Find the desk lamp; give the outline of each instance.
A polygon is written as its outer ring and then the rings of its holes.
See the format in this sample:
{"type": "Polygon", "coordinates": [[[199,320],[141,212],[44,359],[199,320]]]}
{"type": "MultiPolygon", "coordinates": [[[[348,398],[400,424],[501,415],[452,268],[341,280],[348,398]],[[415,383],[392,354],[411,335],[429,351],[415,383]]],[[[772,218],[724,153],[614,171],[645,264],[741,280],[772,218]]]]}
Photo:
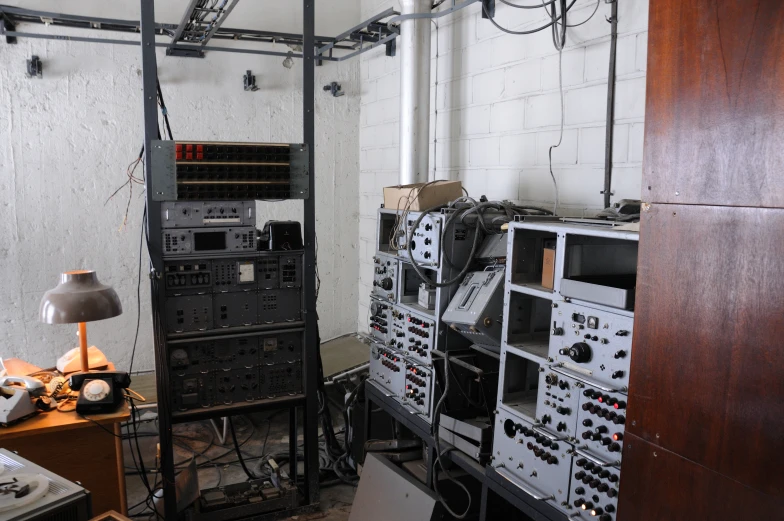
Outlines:
{"type": "Polygon", "coordinates": [[[122,307],[118,295],[112,287],[104,285],[99,282],[95,272],[88,270],[75,270],[62,273],[57,287],[46,292],[43,297],[40,304],[40,321],[49,324],[63,324],[78,323],[80,350],[82,372],[89,372],[88,349],[86,327],[86,322],[101,320],[116,317],[122,313],[122,307]]]}

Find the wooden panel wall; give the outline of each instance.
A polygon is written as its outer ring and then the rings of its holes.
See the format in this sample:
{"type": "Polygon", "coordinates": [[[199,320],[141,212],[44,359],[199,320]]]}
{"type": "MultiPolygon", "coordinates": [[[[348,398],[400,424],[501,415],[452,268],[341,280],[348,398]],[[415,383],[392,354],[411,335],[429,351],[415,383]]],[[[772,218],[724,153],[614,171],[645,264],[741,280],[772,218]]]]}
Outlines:
{"type": "Polygon", "coordinates": [[[784,0],[651,0],[650,5],[643,199],[650,204],[642,213],[633,356],[631,363],[629,408],[618,516],[619,521],[784,519],[784,0]]]}
{"type": "Polygon", "coordinates": [[[775,0],[650,0],[646,120],[643,177],[643,199],[647,201],[740,206],[784,207],[784,185],[781,181],[784,159],[781,151],[784,140],[784,1],[775,0]]]}

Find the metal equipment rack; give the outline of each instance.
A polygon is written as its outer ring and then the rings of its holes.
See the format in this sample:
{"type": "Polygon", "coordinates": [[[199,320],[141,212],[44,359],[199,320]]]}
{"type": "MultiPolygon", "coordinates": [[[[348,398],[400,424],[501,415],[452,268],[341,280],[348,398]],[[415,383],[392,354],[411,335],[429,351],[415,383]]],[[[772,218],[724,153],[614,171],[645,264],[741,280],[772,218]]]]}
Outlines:
{"type": "MultiPolygon", "coordinates": [[[[481,498],[479,510],[479,521],[487,521],[488,517],[488,505],[490,493],[498,495],[517,509],[535,521],[566,521],[567,516],[548,504],[520,491],[518,487],[497,473],[491,465],[483,466],[461,452],[453,449],[450,445],[442,440],[440,444],[443,457],[481,483],[481,498]]],[[[392,417],[395,421],[400,423],[421,439],[426,448],[428,462],[435,458],[435,441],[431,433],[431,426],[393,398],[388,396],[388,392],[368,381],[365,388],[365,410],[370,411],[373,404],[377,405],[392,417]]],[[[432,465],[428,465],[426,483],[430,489],[435,478],[432,474],[432,465]]],[[[371,414],[366,414],[365,432],[370,432],[371,422],[371,414]]]]}
{"type": "MultiPolygon", "coordinates": [[[[172,426],[176,423],[223,417],[236,411],[244,413],[272,409],[289,411],[291,478],[297,482],[297,436],[301,419],[304,436],[305,478],[298,507],[254,516],[253,519],[279,519],[316,510],[318,506],[319,490],[318,437],[317,425],[318,411],[317,394],[318,362],[318,340],[316,307],[315,246],[314,147],[314,76],[316,42],[314,36],[315,8],[313,0],[303,0],[303,143],[308,145],[309,197],[304,200],[304,251],[303,290],[304,296],[305,348],[303,358],[303,394],[265,400],[231,407],[174,414],[172,410],[169,363],[164,313],[165,295],[160,279],[164,271],[161,213],[161,202],[156,200],[152,189],[146,189],[148,247],[151,260],[151,287],[161,454],[160,462],[165,506],[165,519],[178,519],[176,500],[172,426]]],[[[141,41],[143,86],[145,173],[147,186],[151,186],[155,175],[152,157],[152,143],[157,137],[158,130],[156,35],[153,0],[141,0],[141,41]]]]}

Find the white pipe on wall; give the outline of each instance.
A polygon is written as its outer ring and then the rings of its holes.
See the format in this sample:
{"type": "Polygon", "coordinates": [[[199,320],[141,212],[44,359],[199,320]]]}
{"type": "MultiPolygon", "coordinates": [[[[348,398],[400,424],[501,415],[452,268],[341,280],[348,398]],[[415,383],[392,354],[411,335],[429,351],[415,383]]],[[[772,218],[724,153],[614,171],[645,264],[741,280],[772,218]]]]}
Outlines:
{"type": "MultiPolygon", "coordinates": [[[[398,39],[398,50],[400,57],[400,167],[399,184],[409,184],[427,182],[429,165],[429,142],[431,23],[428,18],[403,20],[400,25],[400,35],[398,39]]],[[[401,0],[401,15],[411,14],[430,13],[433,0],[401,0]]]]}

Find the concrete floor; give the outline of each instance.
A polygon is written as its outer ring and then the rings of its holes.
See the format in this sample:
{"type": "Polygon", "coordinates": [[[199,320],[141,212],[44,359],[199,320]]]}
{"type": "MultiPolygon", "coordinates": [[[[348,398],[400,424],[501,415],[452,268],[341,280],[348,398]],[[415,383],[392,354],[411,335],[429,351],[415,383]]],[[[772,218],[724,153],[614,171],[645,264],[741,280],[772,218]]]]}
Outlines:
{"type": "MultiPolygon", "coordinates": [[[[198,485],[201,490],[222,484],[244,482],[247,478],[238,461],[229,433],[225,444],[220,445],[217,434],[209,421],[174,425],[176,463],[187,462],[197,453],[196,464],[204,464],[198,471],[198,485]],[[213,461],[212,466],[206,457],[213,461]]],[[[266,461],[271,454],[288,453],[288,413],[256,413],[233,418],[238,440],[243,443],[241,449],[249,469],[253,472],[261,461],[266,461]]],[[[352,336],[325,343],[322,348],[326,376],[338,373],[368,361],[368,347],[352,336]]],[[[310,520],[347,521],[356,489],[349,485],[337,485],[320,490],[320,512],[295,518],[299,520],[310,520]]],[[[148,493],[137,471],[128,441],[124,441],[127,494],[130,514],[142,513],[148,493]]],[[[142,412],[138,441],[146,469],[154,468],[158,431],[155,408],[142,412]]],[[[134,375],[134,390],[144,387],[146,397],[155,397],[154,375],[134,375]]],[[[342,429],[342,415],[334,413],[335,431],[342,429]]],[[[157,476],[150,472],[148,481],[152,482],[157,476]]],[[[288,473],[289,469],[286,463],[281,468],[288,473]]],[[[148,508],[150,520],[154,517],[148,508]]]]}

